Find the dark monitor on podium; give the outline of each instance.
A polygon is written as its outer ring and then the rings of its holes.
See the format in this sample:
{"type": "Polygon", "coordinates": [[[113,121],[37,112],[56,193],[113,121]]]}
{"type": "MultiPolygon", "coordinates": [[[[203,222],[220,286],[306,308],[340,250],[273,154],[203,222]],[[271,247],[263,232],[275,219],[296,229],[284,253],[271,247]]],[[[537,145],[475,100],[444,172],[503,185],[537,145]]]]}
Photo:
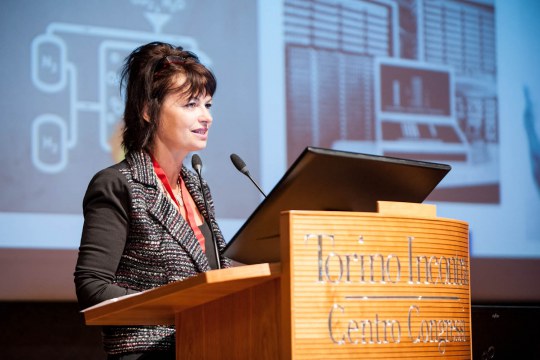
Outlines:
{"type": "Polygon", "coordinates": [[[422,203],[451,169],[450,165],[341,151],[312,147],[307,147],[291,166],[265,199],[255,210],[226,246],[225,256],[245,264],[249,264],[280,261],[280,212],[288,210],[352,211],[357,212],[373,212],[377,210],[377,201],[388,201],[422,203]]]}

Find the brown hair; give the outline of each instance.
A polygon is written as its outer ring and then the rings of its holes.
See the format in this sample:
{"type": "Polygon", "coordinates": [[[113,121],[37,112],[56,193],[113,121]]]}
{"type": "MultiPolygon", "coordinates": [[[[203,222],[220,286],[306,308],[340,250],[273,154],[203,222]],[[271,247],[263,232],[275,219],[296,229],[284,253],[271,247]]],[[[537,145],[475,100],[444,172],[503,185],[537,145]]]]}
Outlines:
{"type": "Polygon", "coordinates": [[[193,53],[166,43],[153,42],[135,49],[125,60],[121,75],[121,89],[125,86],[125,94],[124,127],[122,144],[127,152],[149,149],[153,142],[156,131],[159,125],[159,116],[162,104],[166,96],[171,93],[176,93],[190,98],[205,95],[213,96],[217,85],[215,77],[209,69],[200,63],[198,57],[193,53]],[[184,75],[187,79],[181,86],[174,86],[176,77],[180,74],[184,75]]]}

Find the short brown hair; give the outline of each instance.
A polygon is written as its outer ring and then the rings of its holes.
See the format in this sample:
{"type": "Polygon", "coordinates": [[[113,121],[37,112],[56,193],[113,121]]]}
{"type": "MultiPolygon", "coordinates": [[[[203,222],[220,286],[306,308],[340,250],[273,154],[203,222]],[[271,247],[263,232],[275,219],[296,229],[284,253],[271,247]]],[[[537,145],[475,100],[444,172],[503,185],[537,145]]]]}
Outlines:
{"type": "Polygon", "coordinates": [[[121,75],[121,89],[125,87],[125,94],[124,127],[122,144],[127,152],[149,149],[154,139],[156,131],[159,125],[159,114],[165,97],[170,93],[174,92],[184,96],[195,97],[202,95],[214,96],[217,83],[212,71],[200,63],[198,57],[193,53],[166,43],[158,42],[153,42],[136,48],[125,60],[121,75]],[[179,87],[174,87],[174,80],[178,74],[183,74],[187,80],[179,87]],[[145,111],[148,119],[144,119],[145,111]]]}

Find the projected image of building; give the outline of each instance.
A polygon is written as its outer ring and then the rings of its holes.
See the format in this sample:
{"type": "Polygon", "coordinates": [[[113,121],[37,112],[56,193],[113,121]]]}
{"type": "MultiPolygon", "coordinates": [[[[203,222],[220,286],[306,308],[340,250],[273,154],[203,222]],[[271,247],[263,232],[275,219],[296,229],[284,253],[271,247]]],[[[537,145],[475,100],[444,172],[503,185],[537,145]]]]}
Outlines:
{"type": "Polygon", "coordinates": [[[287,121],[287,152],[290,163],[306,145],[317,146],[423,160],[450,163],[454,170],[432,197],[436,200],[499,203],[498,117],[497,111],[494,6],[489,1],[431,0],[388,1],[376,0],[354,1],[286,0],[285,14],[287,121]]]}

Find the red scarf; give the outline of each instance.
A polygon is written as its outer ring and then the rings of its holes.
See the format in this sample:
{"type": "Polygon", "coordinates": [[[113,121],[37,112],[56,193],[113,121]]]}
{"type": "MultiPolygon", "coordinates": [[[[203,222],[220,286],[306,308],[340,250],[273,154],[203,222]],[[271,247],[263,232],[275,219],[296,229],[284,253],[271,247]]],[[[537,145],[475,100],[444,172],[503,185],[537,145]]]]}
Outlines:
{"type": "MultiPolygon", "coordinates": [[[[180,191],[186,214],[187,219],[186,220],[192,229],[204,253],[205,251],[205,239],[200,229],[196,224],[195,215],[193,211],[189,205],[188,207],[188,201],[189,194],[186,186],[180,174],[179,179],[179,185],[182,191],[180,191]]],[[[173,201],[175,202],[180,210],[180,205],[175,196],[165,173],[155,158],[150,154],[155,172],[173,201]]]]}

